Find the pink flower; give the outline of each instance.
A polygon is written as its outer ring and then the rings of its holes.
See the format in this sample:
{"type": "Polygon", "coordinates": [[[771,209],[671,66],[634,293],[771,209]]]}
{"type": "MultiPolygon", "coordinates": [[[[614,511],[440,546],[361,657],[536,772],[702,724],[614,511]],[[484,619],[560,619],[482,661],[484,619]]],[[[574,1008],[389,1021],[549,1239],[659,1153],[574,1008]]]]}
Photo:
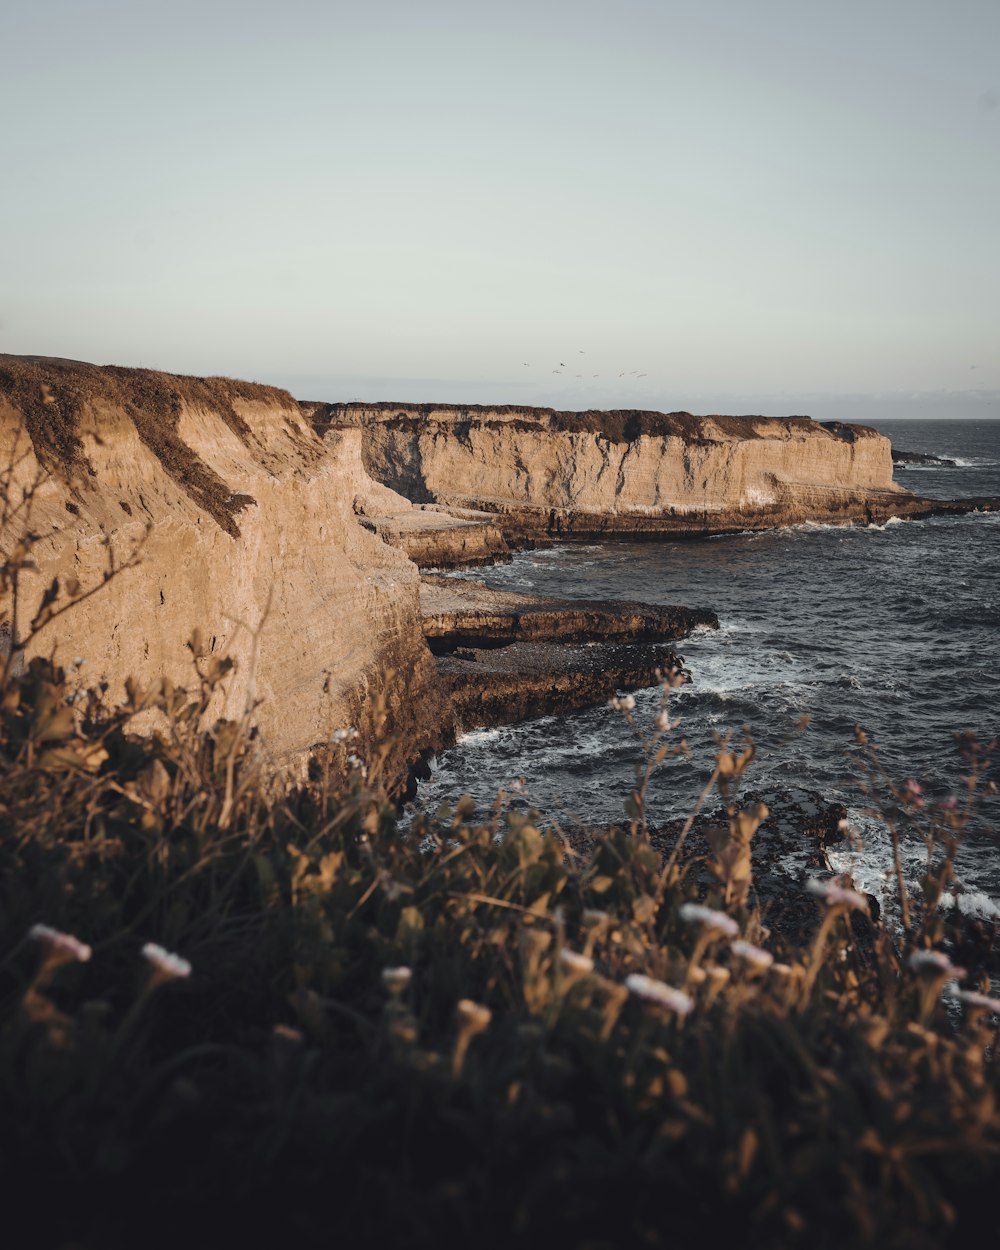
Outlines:
{"type": "Polygon", "coordinates": [[[867,912],[868,904],[864,896],[854,891],[833,883],[825,883],[815,879],[811,879],[806,882],[806,891],[819,898],[831,907],[841,906],[867,912]]]}
{"type": "Polygon", "coordinates": [[[168,951],[161,946],[153,943],[146,943],[142,949],[142,955],[151,965],[155,973],[166,979],[184,978],[190,976],[192,969],[191,964],[179,956],[168,951]]]}
{"type": "Polygon", "coordinates": [[[739,927],[736,921],[724,912],[699,904],[689,902],[681,906],[679,913],[680,917],[685,923],[702,925],[705,929],[717,931],[727,936],[734,937],[739,933],[739,927]]]}
{"type": "Polygon", "coordinates": [[[763,971],[771,967],[774,962],[774,956],[768,951],[744,940],[740,939],[732,943],[730,948],[735,955],[745,961],[753,967],[763,971]]]}
{"type": "Polygon", "coordinates": [[[983,1009],[995,1014],[1000,1014],[1000,1000],[991,997],[979,992],[959,990],[950,995],[966,1005],[983,1009]]]}
{"type": "Polygon", "coordinates": [[[685,993],[660,981],[642,974],[630,974],[625,981],[625,986],[632,993],[650,1003],[667,1008],[680,1015],[687,1015],[693,1008],[693,1000],[685,993]]]}
{"type": "Polygon", "coordinates": [[[960,979],[966,977],[966,970],[953,964],[948,956],[943,952],[932,950],[919,950],[912,953],[907,962],[912,971],[933,971],[953,978],[960,979]]]}
{"type": "Polygon", "coordinates": [[[55,929],[50,926],[41,923],[33,925],[29,932],[29,938],[43,943],[55,954],[82,962],[90,961],[92,953],[91,947],[81,942],[74,936],[55,929]]]}

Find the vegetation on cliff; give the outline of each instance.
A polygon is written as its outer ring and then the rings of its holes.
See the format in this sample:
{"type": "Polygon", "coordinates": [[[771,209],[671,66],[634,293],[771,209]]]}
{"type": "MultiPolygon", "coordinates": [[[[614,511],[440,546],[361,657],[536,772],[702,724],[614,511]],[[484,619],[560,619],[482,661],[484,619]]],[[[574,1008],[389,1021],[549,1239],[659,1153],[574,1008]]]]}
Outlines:
{"type": "MultiPolygon", "coordinates": [[[[192,689],[161,682],[113,709],[40,657],[18,675],[8,663],[0,697],[0,1152],[7,1244],[102,1246],[237,1244],[242,1237],[290,1244],[552,1246],[742,1244],[822,1247],[955,1245],[998,1225],[993,1187],[1000,1141],[995,1003],[952,963],[959,926],[938,907],[976,783],[957,804],[925,813],[914,784],[890,788],[899,821],[921,822],[930,844],[926,879],[895,932],[869,916],[864,898],[838,883],[814,884],[814,922],[792,938],[773,935],[755,903],[751,848],[762,810],[735,800],[754,751],[723,741],[704,796],[717,789],[728,811],[700,861],[686,827],[664,852],[650,840],[643,794],[651,771],[668,752],[683,749],[669,716],[670,673],[657,722],[643,731],[628,824],[575,848],[502,795],[486,821],[462,807],[401,829],[381,782],[387,746],[359,761],[350,730],[335,735],[330,762],[297,790],[278,792],[262,773],[246,723],[204,721],[214,688],[231,668],[192,639],[192,689]],[[135,715],[155,712],[162,729],[141,739],[130,732],[135,715]]],[[[978,749],[966,742],[973,779],[978,749]]]]}

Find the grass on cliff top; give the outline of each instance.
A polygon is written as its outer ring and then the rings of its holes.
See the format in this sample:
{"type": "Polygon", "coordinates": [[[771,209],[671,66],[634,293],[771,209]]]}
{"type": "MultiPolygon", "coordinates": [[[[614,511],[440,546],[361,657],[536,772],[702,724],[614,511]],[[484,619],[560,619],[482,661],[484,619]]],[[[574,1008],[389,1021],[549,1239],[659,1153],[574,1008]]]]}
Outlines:
{"type": "Polygon", "coordinates": [[[78,434],[83,411],[98,404],[120,409],[133,423],[142,442],[157,457],[170,477],[229,534],[237,535],[236,514],[254,501],[234,490],[179,437],[178,426],[183,406],[214,411],[247,447],[252,446],[253,432],[234,406],[234,401],[258,402],[297,412],[295,402],[287,392],[268,386],[225,378],[195,378],[142,369],[90,365],[82,362],[0,355],[0,394],[22,418],[41,468],[65,479],[92,472],[78,434]]]}
{"type": "Polygon", "coordinates": [[[210,696],[231,667],[194,643],[192,689],[162,682],[115,707],[43,658],[3,677],[0,707],[0,1161],[5,1245],[108,1247],[259,1244],[382,1246],[682,1246],[726,1244],[807,1247],[960,1245],[999,1227],[995,1194],[1000,1133],[996,1003],[952,965],[955,917],[938,909],[974,789],[957,805],[926,813],[913,786],[889,787],[897,819],[918,823],[930,840],[927,875],[895,932],[869,918],[864,898],[836,885],[815,885],[814,920],[794,941],[771,936],[754,903],[752,846],[761,808],[742,809],[733,797],[754,753],[723,743],[705,788],[729,806],[698,864],[683,831],[668,852],[655,851],[646,832],[645,790],[651,770],[675,746],[666,713],[644,735],[627,822],[578,851],[501,796],[490,818],[476,821],[465,804],[401,831],[382,774],[388,743],[359,761],[350,732],[340,732],[307,785],[275,793],[244,724],[205,721],[210,696]],[[152,708],[161,716],[161,732],[141,739],[129,731],[135,714],[152,708]]]}
{"type": "Polygon", "coordinates": [[[569,411],[525,405],[499,404],[494,405],[376,402],[317,403],[309,400],[300,406],[321,433],[348,417],[348,423],[355,423],[358,408],[380,412],[396,427],[420,433],[426,427],[428,418],[435,413],[455,414],[447,426],[462,438],[475,425],[524,432],[537,431],[598,434],[614,444],[632,443],[641,437],[678,437],[693,444],[715,441],[715,430],[732,439],[764,438],[783,428],[818,433],[853,442],[859,434],[874,434],[869,428],[832,422],[818,423],[806,416],[779,418],[760,415],[696,415],[682,410],[666,413],[654,410],[621,409],[569,411]],[[712,440],[705,439],[707,423],[714,427],[712,440]]]}

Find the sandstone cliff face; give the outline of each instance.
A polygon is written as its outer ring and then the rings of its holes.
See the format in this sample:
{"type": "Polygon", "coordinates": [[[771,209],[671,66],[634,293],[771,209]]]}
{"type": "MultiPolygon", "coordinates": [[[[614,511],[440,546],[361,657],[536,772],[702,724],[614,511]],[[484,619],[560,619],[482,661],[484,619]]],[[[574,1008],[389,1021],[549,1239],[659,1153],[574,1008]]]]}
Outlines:
{"type": "MultiPolygon", "coordinates": [[[[183,686],[193,677],[187,641],[197,627],[210,654],[232,656],[239,665],[222,713],[237,717],[253,699],[262,700],[255,716],[267,748],[279,763],[294,759],[342,725],[364,724],[375,695],[386,694],[396,726],[418,747],[421,701],[432,698],[433,662],[421,634],[418,574],[410,560],[358,524],[354,501],[376,499],[391,493],[368,479],[356,454],[323,444],[287,393],[251,385],[39,359],[0,356],[0,465],[14,466],[7,494],[15,500],[39,476],[29,527],[42,537],[34,552],[41,573],[30,577],[17,611],[16,636],[22,637],[45,585],[54,577],[77,580],[84,590],[100,581],[110,549],[120,562],[138,547],[138,563],[43,631],[34,647],[65,665],[82,655],[87,684],[106,679],[115,697],[129,674],[144,683],[164,674],[183,686]]],[[[1,538],[6,551],[19,535],[11,524],[1,538]]]]}
{"type": "Polygon", "coordinates": [[[910,496],[893,482],[890,440],[865,427],[818,424],[804,417],[784,421],[761,417],[696,417],[683,413],[557,413],[552,410],[332,405],[316,413],[314,420],[353,423],[363,431],[363,461],[370,474],[411,500],[486,509],[502,514],[506,533],[707,532],[788,524],[804,520],[841,521],[877,519],[905,506],[910,496]]]}

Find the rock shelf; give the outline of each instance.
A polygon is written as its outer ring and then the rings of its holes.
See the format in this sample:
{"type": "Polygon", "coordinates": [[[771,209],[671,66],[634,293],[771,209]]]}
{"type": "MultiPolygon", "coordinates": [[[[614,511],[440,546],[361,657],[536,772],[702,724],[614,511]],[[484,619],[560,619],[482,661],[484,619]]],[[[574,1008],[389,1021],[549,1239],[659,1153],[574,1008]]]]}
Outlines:
{"type": "Polygon", "coordinates": [[[697,627],[718,628],[717,616],[708,610],[628,602],[570,601],[490,589],[479,580],[424,576],[420,589],[425,637],[437,657],[438,682],[450,715],[452,733],[570,711],[601,703],[617,691],[656,686],[661,672],[673,667],[683,670],[683,660],[665,644],[681,639],[697,627]]]}

